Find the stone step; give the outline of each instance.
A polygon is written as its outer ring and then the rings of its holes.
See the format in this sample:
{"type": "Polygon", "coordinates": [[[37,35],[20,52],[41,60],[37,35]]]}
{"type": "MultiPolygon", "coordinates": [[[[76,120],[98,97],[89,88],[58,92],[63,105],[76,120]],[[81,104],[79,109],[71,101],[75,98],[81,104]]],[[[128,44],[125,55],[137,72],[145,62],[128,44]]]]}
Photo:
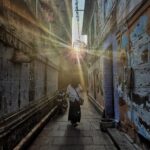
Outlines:
{"type": "Polygon", "coordinates": [[[134,143],[130,142],[126,136],[121,132],[119,131],[115,128],[108,128],[107,131],[109,135],[118,149],[121,150],[139,150],[141,149],[136,147],[135,148],[134,143]]]}

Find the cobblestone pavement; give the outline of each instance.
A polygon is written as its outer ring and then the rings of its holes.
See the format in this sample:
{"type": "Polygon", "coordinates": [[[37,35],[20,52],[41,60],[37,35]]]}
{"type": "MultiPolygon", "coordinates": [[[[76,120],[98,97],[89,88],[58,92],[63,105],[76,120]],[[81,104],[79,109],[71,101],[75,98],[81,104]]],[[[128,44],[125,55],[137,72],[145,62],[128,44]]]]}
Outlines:
{"type": "Polygon", "coordinates": [[[85,101],[85,102],[81,109],[82,116],[81,121],[77,127],[72,127],[70,123],[67,119],[68,112],[67,112],[63,115],[58,117],[47,124],[35,140],[30,147],[29,150],[116,150],[116,149],[113,143],[107,134],[108,133],[104,133],[99,130],[99,124],[100,116],[96,111],[92,105],[86,100],[85,101]]]}

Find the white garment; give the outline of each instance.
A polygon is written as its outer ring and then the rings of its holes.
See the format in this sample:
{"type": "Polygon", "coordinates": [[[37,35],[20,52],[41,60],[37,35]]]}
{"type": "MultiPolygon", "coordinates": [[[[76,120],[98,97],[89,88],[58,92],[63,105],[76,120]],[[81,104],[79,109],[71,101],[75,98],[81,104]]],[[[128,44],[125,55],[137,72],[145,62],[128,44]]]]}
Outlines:
{"type": "Polygon", "coordinates": [[[118,93],[119,97],[123,97],[123,95],[122,84],[121,84],[119,85],[118,86],[118,93]]]}
{"type": "Polygon", "coordinates": [[[79,87],[76,88],[74,89],[71,85],[68,85],[68,87],[67,87],[67,93],[69,97],[69,101],[74,102],[76,100],[79,101],[79,96],[80,94],[79,94],[79,87]],[[78,94],[77,93],[78,92],[78,94]],[[78,94],[79,94],[79,95],[78,94]]]}

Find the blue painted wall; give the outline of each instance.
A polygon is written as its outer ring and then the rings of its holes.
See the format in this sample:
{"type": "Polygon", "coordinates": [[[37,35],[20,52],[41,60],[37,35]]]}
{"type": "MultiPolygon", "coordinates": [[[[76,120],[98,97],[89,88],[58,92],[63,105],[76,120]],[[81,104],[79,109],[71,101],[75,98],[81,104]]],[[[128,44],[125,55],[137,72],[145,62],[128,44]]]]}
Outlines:
{"type": "Polygon", "coordinates": [[[131,118],[137,128],[138,133],[150,140],[150,56],[150,46],[149,48],[150,37],[147,31],[148,31],[148,24],[149,20],[148,15],[142,15],[134,26],[130,33],[131,48],[132,52],[131,63],[131,67],[134,69],[135,79],[134,89],[132,99],[133,105],[132,109],[132,113],[133,117],[131,118]]]}
{"type": "Polygon", "coordinates": [[[107,57],[105,58],[104,56],[104,63],[103,61],[104,67],[103,65],[104,69],[103,71],[104,75],[104,96],[105,104],[106,114],[108,110],[108,113],[111,117],[113,114],[113,117],[116,121],[117,123],[119,120],[119,107],[118,98],[119,100],[117,88],[118,87],[117,78],[118,61],[117,46],[117,42],[115,34],[112,34],[107,37],[108,38],[104,41],[103,46],[104,50],[107,54],[108,48],[109,50],[111,46],[112,56],[112,61],[110,61],[107,57]]]}
{"type": "Polygon", "coordinates": [[[150,91],[150,57],[150,46],[149,48],[150,37],[147,31],[148,31],[148,16],[146,15],[142,15],[128,31],[129,31],[129,36],[125,33],[121,35],[121,44],[120,48],[124,51],[127,57],[127,63],[124,65],[128,68],[132,68],[133,70],[134,75],[130,82],[134,82],[134,86],[132,90],[128,89],[127,82],[128,82],[128,78],[127,77],[129,72],[124,72],[124,77],[122,77],[122,81],[120,81],[124,84],[122,89],[123,95],[123,101],[124,99],[126,106],[127,104],[127,111],[123,112],[125,116],[128,119],[134,124],[138,133],[147,139],[150,140],[150,91]]]}

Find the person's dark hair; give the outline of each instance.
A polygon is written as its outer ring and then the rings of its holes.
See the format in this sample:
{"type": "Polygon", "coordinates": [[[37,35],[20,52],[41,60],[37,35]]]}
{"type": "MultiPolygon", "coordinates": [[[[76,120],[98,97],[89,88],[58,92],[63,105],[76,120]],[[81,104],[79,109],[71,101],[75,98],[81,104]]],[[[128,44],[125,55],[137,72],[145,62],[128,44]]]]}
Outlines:
{"type": "Polygon", "coordinates": [[[75,88],[78,87],[78,83],[79,84],[77,80],[73,79],[72,78],[71,85],[74,89],[75,88]]]}

